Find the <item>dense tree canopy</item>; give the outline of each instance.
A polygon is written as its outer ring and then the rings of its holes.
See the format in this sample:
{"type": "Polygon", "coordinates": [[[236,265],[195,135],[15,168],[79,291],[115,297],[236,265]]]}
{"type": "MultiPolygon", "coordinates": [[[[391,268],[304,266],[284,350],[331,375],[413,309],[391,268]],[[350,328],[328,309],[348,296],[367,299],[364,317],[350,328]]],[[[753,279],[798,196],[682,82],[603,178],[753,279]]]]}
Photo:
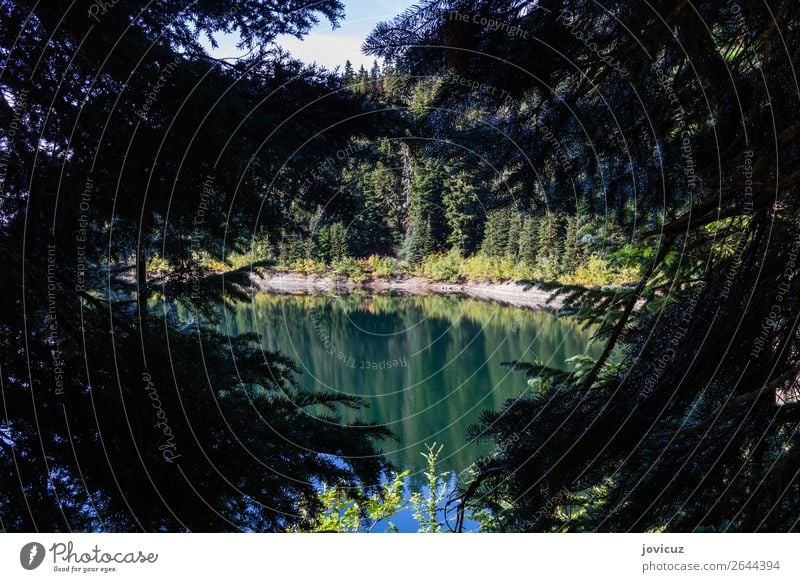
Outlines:
{"type": "Polygon", "coordinates": [[[234,272],[223,278],[205,268],[202,258],[224,256],[224,249],[246,247],[255,231],[275,228],[283,205],[314,206],[327,198],[324,182],[313,182],[306,168],[351,141],[355,127],[347,123],[365,109],[327,72],[305,68],[269,45],[278,34],[304,35],[321,16],[335,23],[343,15],[340,1],[326,0],[314,3],[290,2],[97,3],[79,2],[57,7],[35,2],[3,1],[0,37],[3,65],[0,77],[3,169],[0,244],[4,258],[0,375],[4,407],[0,425],[0,530],[280,530],[303,519],[298,508],[314,506],[318,482],[373,487],[380,479],[384,465],[374,446],[383,429],[340,427],[335,414],[342,406],[359,407],[362,403],[346,396],[304,393],[294,385],[295,365],[278,354],[260,352],[251,338],[230,339],[214,331],[214,318],[243,278],[234,272]],[[237,33],[252,55],[232,63],[216,61],[206,54],[200,38],[220,33],[237,33]],[[194,323],[179,322],[168,305],[178,301],[193,308],[194,323]],[[169,265],[173,276],[161,280],[151,265],[154,257],[169,265]]]}
{"type": "MultiPolygon", "coordinates": [[[[565,374],[518,362],[537,388],[530,397],[509,402],[504,410],[488,413],[473,434],[503,443],[483,464],[463,496],[467,503],[492,504],[496,528],[518,530],[563,529],[788,530],[798,527],[798,470],[798,291],[797,120],[798,4],[789,1],[611,3],[559,0],[531,3],[468,0],[427,2],[378,27],[365,44],[369,50],[392,60],[399,71],[412,76],[448,76],[459,82],[442,82],[430,105],[445,110],[485,105],[510,138],[502,145],[508,163],[521,163],[514,177],[525,183],[524,204],[540,200],[553,210],[575,211],[576,200],[622,226],[632,244],[628,257],[641,263],[643,278],[627,291],[573,290],[576,315],[604,324],[606,349],[600,361],[565,374]]],[[[568,224],[567,245],[575,245],[574,223],[568,224]]]]}
{"type": "Polygon", "coordinates": [[[0,0],[0,128],[0,249],[3,255],[0,450],[0,529],[278,530],[297,527],[318,508],[321,482],[372,496],[387,467],[376,450],[383,428],[341,426],[335,412],[360,400],[299,390],[294,364],[280,354],[261,352],[251,337],[231,339],[217,331],[227,301],[244,299],[250,269],[274,262],[353,275],[363,264],[392,274],[401,262],[435,279],[458,280],[472,267],[486,277],[532,279],[569,297],[564,312],[600,327],[601,358],[576,360],[568,373],[534,362],[511,362],[529,389],[499,410],[486,412],[467,438],[488,439],[494,446],[450,500],[459,513],[476,510],[485,529],[509,531],[598,530],[796,531],[800,517],[800,410],[798,136],[799,6],[795,0],[607,2],[588,0],[426,0],[373,30],[364,49],[382,60],[369,69],[327,71],[293,61],[272,42],[281,34],[305,35],[320,18],[336,24],[343,14],[342,2],[211,1],[101,4],[87,0],[56,8],[22,0],[0,0]],[[245,57],[225,62],[211,58],[203,47],[221,34],[238,34],[245,57]],[[194,314],[190,324],[176,316],[176,304],[194,314]]]}

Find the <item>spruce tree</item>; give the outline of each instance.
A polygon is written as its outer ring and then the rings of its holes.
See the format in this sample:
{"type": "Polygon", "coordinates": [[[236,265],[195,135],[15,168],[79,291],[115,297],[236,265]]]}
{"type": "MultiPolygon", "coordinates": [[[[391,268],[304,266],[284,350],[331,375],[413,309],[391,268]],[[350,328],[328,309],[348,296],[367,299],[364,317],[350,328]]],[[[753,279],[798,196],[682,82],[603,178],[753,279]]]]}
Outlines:
{"type": "Polygon", "coordinates": [[[331,262],[339,261],[349,256],[348,239],[347,231],[341,222],[335,222],[330,228],[329,241],[330,239],[330,258],[331,262]]]}
{"type": "Polygon", "coordinates": [[[515,262],[519,259],[520,239],[523,226],[523,216],[519,211],[513,210],[509,210],[508,215],[508,233],[505,251],[505,257],[515,262]]]}
{"type": "Polygon", "coordinates": [[[562,254],[562,245],[561,232],[562,220],[560,215],[554,212],[547,211],[542,217],[539,223],[538,244],[538,258],[539,264],[548,274],[552,275],[557,272],[560,266],[559,262],[562,254]]]}
{"type": "Polygon", "coordinates": [[[484,236],[481,248],[482,252],[493,258],[502,258],[506,253],[509,237],[508,238],[510,225],[509,212],[507,209],[499,209],[491,211],[488,215],[484,231],[484,236]]]}
{"type": "Polygon", "coordinates": [[[355,80],[355,73],[354,69],[350,60],[346,60],[342,76],[342,80],[345,87],[351,90],[354,90],[353,84],[355,80]]]}
{"type": "Polygon", "coordinates": [[[425,158],[413,166],[410,188],[410,231],[406,246],[406,258],[413,263],[418,262],[431,253],[440,249],[445,240],[444,217],[441,210],[440,200],[441,194],[439,168],[435,160],[425,158]]]}
{"type": "Polygon", "coordinates": [[[443,202],[446,218],[449,228],[449,233],[447,241],[451,248],[459,250],[462,254],[466,254],[474,249],[476,235],[475,230],[477,223],[478,199],[475,189],[467,173],[462,170],[446,179],[443,186],[443,202]]]}
{"type": "Polygon", "coordinates": [[[521,261],[527,266],[532,267],[536,266],[536,261],[538,254],[538,242],[539,226],[535,216],[529,215],[524,218],[523,226],[519,242],[519,256],[521,261]]]}
{"type": "Polygon", "coordinates": [[[581,226],[581,219],[577,216],[572,216],[566,219],[566,228],[560,267],[563,273],[573,273],[577,267],[583,260],[583,246],[579,239],[579,233],[581,226]]]}

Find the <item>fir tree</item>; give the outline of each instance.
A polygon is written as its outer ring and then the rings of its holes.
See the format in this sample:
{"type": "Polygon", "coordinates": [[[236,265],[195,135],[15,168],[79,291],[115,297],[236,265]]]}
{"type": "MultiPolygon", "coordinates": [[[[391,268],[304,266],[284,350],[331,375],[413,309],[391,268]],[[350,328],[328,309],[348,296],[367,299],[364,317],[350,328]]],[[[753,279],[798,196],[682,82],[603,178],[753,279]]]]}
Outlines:
{"type": "Polygon", "coordinates": [[[465,254],[474,250],[476,235],[478,200],[474,187],[468,175],[464,170],[446,179],[443,186],[443,202],[446,218],[449,228],[448,243],[451,247],[460,251],[465,254]]]}
{"type": "Polygon", "coordinates": [[[484,232],[484,236],[481,248],[482,252],[493,258],[501,258],[505,255],[508,244],[508,238],[510,222],[509,211],[506,209],[498,209],[490,212],[487,217],[484,232]]]}
{"type": "Polygon", "coordinates": [[[519,256],[521,261],[529,267],[535,267],[538,254],[538,240],[539,228],[538,223],[534,216],[529,215],[524,218],[523,226],[519,242],[519,256]]]}
{"type": "Polygon", "coordinates": [[[506,258],[510,259],[515,262],[519,259],[520,239],[523,226],[523,217],[521,213],[511,209],[508,214],[508,235],[506,245],[505,254],[506,258]]]}
{"type": "Polygon", "coordinates": [[[353,86],[356,76],[351,61],[347,60],[345,64],[344,69],[342,76],[342,81],[345,87],[352,90],[355,87],[353,86]]]}
{"type": "Polygon", "coordinates": [[[347,231],[341,222],[335,222],[330,228],[329,241],[330,239],[330,258],[331,262],[339,261],[349,256],[348,239],[347,231]]]}
{"type": "Polygon", "coordinates": [[[573,273],[577,267],[583,260],[583,246],[579,239],[579,234],[581,226],[581,219],[577,216],[572,216],[567,219],[566,224],[566,230],[561,261],[561,270],[565,273],[573,273]]]}
{"type": "Polygon", "coordinates": [[[539,222],[538,245],[538,259],[539,265],[549,273],[554,275],[558,270],[561,264],[559,264],[562,253],[562,241],[561,234],[562,220],[560,215],[554,212],[547,211],[542,217],[539,222]]]}
{"type": "Polygon", "coordinates": [[[441,211],[440,199],[441,193],[439,185],[439,169],[435,161],[427,158],[414,165],[410,188],[410,216],[411,228],[406,247],[407,258],[411,262],[418,262],[431,253],[439,249],[444,240],[443,231],[444,218],[441,211]]]}

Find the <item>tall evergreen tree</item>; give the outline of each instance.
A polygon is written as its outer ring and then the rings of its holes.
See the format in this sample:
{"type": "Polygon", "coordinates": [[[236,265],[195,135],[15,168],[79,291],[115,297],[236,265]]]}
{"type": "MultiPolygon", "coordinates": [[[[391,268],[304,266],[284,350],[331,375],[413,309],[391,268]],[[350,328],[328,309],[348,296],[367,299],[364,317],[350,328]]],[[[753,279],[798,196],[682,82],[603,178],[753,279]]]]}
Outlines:
{"type": "Polygon", "coordinates": [[[443,185],[443,203],[446,218],[449,228],[449,233],[447,241],[451,248],[457,249],[465,254],[474,251],[477,241],[478,214],[480,210],[475,187],[466,171],[462,170],[447,177],[443,185]]]}
{"type": "Polygon", "coordinates": [[[342,80],[344,84],[347,88],[353,89],[353,85],[356,77],[354,69],[350,60],[346,60],[342,76],[342,80]]]}
{"type": "Polygon", "coordinates": [[[494,258],[501,258],[505,255],[508,244],[509,237],[510,217],[508,209],[496,209],[488,213],[481,247],[481,251],[487,255],[494,258]]]}
{"type": "Polygon", "coordinates": [[[440,170],[435,160],[425,158],[414,165],[410,188],[410,231],[406,244],[406,256],[411,263],[418,262],[427,255],[440,249],[444,241],[443,230],[444,217],[442,212],[441,203],[440,170]]]}
{"type": "Polygon", "coordinates": [[[520,238],[523,226],[523,217],[521,213],[515,210],[509,210],[508,229],[508,234],[505,252],[505,256],[515,263],[519,258],[520,242],[520,238]]]}
{"type": "Polygon", "coordinates": [[[526,265],[530,267],[535,267],[538,255],[538,243],[539,226],[535,217],[531,215],[525,216],[519,243],[519,256],[521,261],[526,265]]]}
{"type": "Polygon", "coordinates": [[[583,259],[583,246],[580,241],[579,237],[579,233],[581,226],[581,219],[577,216],[570,216],[566,221],[564,242],[560,268],[565,273],[573,273],[583,259]]]}

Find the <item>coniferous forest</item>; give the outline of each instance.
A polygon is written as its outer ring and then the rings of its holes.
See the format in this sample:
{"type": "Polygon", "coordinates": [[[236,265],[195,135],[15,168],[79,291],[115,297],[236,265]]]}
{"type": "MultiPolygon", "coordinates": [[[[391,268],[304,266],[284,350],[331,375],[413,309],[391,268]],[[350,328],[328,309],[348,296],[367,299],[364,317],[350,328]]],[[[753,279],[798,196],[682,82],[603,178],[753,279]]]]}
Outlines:
{"type": "Polygon", "coordinates": [[[0,0],[0,532],[394,531],[405,513],[419,532],[794,532],[800,528],[800,10],[797,0],[598,2],[580,0],[424,0],[375,27],[362,46],[374,64],[324,67],[296,60],[276,39],[343,22],[349,6],[343,1],[51,2],[0,0]],[[440,293],[477,288],[544,296],[534,310],[440,293]],[[276,278],[326,287],[312,296],[263,293],[276,278]],[[219,36],[235,37],[244,55],[233,60],[213,56],[219,36]],[[438,411],[418,421],[416,407],[438,411]],[[430,290],[405,295],[403,285],[430,290]]]}

